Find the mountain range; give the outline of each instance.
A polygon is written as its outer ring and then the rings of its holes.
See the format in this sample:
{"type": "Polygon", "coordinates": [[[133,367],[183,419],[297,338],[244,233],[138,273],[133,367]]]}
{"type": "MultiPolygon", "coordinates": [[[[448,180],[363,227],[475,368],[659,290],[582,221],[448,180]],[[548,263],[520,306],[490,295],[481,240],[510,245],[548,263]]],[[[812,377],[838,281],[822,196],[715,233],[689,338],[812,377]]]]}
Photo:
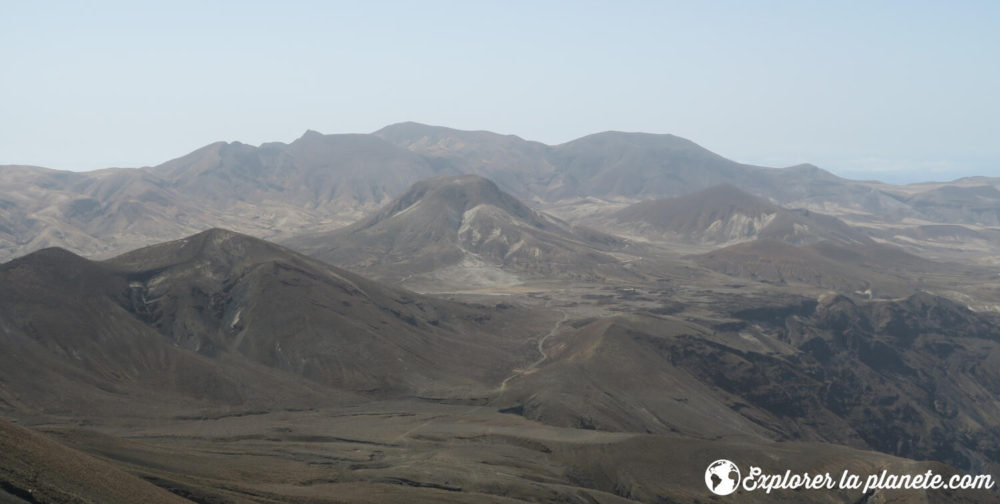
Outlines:
{"type": "MultiPolygon", "coordinates": [[[[216,143],[155,167],[76,173],[21,166],[0,167],[0,382],[0,503],[67,502],[329,503],[338,502],[710,502],[703,468],[722,458],[772,471],[985,474],[1000,468],[1000,281],[995,272],[1000,196],[996,180],[979,178],[904,186],[842,179],[809,164],[779,169],[739,164],[673,135],[607,132],[552,146],[504,135],[402,123],[363,136],[308,133],[288,144],[216,143]]],[[[778,491],[738,492],[749,502],[991,502],[995,491],[778,491]]]]}
{"type": "Polygon", "coordinates": [[[786,207],[810,209],[871,226],[875,223],[891,238],[920,224],[947,223],[975,230],[1000,222],[1000,193],[996,179],[966,178],[949,183],[900,186],[843,179],[811,165],[769,169],[733,162],[677,136],[614,132],[601,133],[553,146],[483,131],[474,132],[402,122],[369,134],[325,135],[310,131],[289,144],[274,142],[255,146],[217,142],[156,166],[133,169],[112,169],[77,173],[25,166],[0,166],[0,259],[7,259],[50,246],[60,246],[88,256],[104,258],[141,246],[180,237],[212,227],[222,227],[269,239],[284,239],[293,235],[329,231],[351,223],[402,195],[414,183],[432,176],[474,174],[493,180],[500,189],[539,208],[558,207],[566,219],[597,202],[601,208],[652,199],[679,196],[727,183],[786,207]]]}

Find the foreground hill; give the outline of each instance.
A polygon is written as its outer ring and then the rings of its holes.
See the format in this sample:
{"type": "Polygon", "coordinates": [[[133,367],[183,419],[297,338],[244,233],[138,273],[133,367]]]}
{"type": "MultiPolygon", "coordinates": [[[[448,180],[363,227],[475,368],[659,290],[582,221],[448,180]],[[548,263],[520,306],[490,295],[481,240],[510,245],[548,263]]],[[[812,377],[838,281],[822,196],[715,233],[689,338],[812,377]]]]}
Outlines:
{"type": "Polygon", "coordinates": [[[400,281],[416,275],[433,274],[438,280],[471,286],[516,283],[521,273],[552,277],[597,279],[603,274],[628,274],[608,252],[628,246],[624,241],[595,232],[577,228],[530,208],[486,179],[476,176],[461,176],[432,178],[415,184],[401,196],[375,214],[350,226],[327,233],[307,235],[287,240],[288,245],[322,260],[390,281],[400,281]]]}
{"type": "Polygon", "coordinates": [[[103,263],[92,262],[60,249],[47,249],[0,266],[0,322],[6,335],[0,342],[0,406],[8,410],[84,414],[141,413],[135,405],[156,403],[163,407],[191,408],[206,404],[252,407],[296,407],[350,400],[368,392],[386,396],[416,394],[466,394],[492,389],[531,348],[526,336],[501,337],[514,324],[531,322],[531,317],[517,311],[467,305],[426,298],[398,289],[386,287],[262,241],[223,230],[211,230],[180,240],[135,251],[103,263]]]}
{"type": "MultiPolygon", "coordinates": [[[[97,263],[59,249],[47,249],[0,266],[0,412],[34,426],[63,444],[195,502],[648,502],[705,500],[704,466],[726,456],[779,473],[788,468],[837,472],[847,468],[863,474],[893,471],[991,472],[997,462],[995,349],[997,318],[927,294],[889,302],[856,302],[844,297],[798,298],[773,307],[755,299],[719,296],[706,311],[702,285],[693,307],[673,299],[675,290],[658,291],[664,310],[611,307],[609,317],[594,305],[562,298],[563,292],[531,293],[545,309],[529,310],[505,302],[490,306],[462,304],[388,287],[273,244],[217,228],[97,263]],[[920,464],[893,455],[936,461],[920,464]]],[[[44,453],[77,459],[48,444],[41,453],[13,450],[13,462],[0,464],[0,499],[22,504],[26,482],[62,490],[85,480],[104,493],[100,477],[51,462],[44,453]]],[[[448,180],[444,188],[483,204],[520,208],[484,180],[448,180]]],[[[984,503],[993,494],[887,493],[877,498],[984,503]]],[[[859,502],[860,492],[785,493],[781,497],[806,502],[859,502]]],[[[518,220],[558,236],[563,228],[524,207],[518,220]]],[[[638,300],[655,294],[628,288],[620,292],[638,300]]],[[[776,497],[755,492],[744,500],[761,503],[776,497]]],[[[13,438],[42,443],[15,429],[13,438]]],[[[124,488],[142,483],[123,479],[124,488]]]]}
{"type": "Polygon", "coordinates": [[[124,272],[130,280],[129,301],[133,310],[177,345],[208,355],[223,352],[237,353],[254,361],[320,382],[351,390],[426,391],[447,383],[470,386],[492,383],[503,376],[504,364],[525,341],[500,337],[500,332],[516,315],[481,306],[471,306],[424,297],[396,288],[388,287],[266,242],[223,230],[211,230],[182,240],[141,249],[107,261],[109,266],[124,272]]]}
{"type": "Polygon", "coordinates": [[[215,359],[177,347],[128,309],[129,278],[125,274],[60,249],[46,249],[0,266],[0,323],[5,334],[0,344],[0,406],[6,411],[82,415],[100,414],[129,416],[157,409],[190,409],[208,405],[270,404],[279,399],[298,406],[322,399],[314,386],[243,360],[215,359]]]}
{"type": "Polygon", "coordinates": [[[192,502],[172,494],[122,470],[113,464],[69,448],[45,436],[0,419],[0,502],[13,504],[36,503],[65,503],[96,502],[112,504],[126,504],[138,502],[164,504],[182,504],[192,502]]]}

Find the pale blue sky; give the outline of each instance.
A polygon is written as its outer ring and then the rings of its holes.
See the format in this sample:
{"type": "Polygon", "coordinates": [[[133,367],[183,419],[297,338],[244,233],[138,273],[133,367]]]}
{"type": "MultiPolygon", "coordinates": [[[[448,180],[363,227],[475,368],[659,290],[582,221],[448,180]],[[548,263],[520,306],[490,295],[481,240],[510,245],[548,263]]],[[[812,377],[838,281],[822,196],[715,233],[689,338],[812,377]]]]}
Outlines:
{"type": "Polygon", "coordinates": [[[310,128],[326,133],[369,132],[394,122],[409,120],[466,129],[485,129],[554,144],[608,129],[677,134],[734,160],[780,167],[808,161],[840,174],[905,181],[1000,173],[1000,2],[809,2],[541,2],[210,2],[0,1],[0,164],[21,163],[76,170],[157,164],[217,140],[248,142],[291,141],[310,128]]]}

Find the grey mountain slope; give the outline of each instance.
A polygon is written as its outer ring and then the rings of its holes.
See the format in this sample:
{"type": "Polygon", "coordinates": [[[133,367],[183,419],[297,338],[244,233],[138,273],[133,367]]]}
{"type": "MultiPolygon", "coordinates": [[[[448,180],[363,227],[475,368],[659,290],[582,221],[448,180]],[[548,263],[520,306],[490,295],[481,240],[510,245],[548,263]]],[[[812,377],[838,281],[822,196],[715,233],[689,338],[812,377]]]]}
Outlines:
{"type": "MultiPolygon", "coordinates": [[[[485,175],[497,181],[502,188],[528,201],[551,204],[557,201],[590,198],[632,201],[680,196],[721,184],[732,184],[750,193],[787,207],[804,208],[864,222],[900,222],[906,219],[919,219],[934,222],[996,225],[1000,201],[978,194],[974,200],[950,199],[934,195],[914,196],[915,188],[839,178],[813,165],[803,164],[785,168],[769,168],[733,162],[678,136],[610,131],[591,135],[559,145],[550,146],[486,132],[469,132],[412,123],[402,123],[385,128],[375,133],[383,138],[445,164],[459,172],[485,175]],[[506,153],[481,154],[496,151],[503,144],[506,153]],[[515,180],[510,180],[509,173],[519,174],[515,180]],[[507,166],[490,160],[506,160],[507,166]]],[[[925,184],[920,187],[927,192],[942,189],[947,192],[975,185],[997,185],[993,179],[974,177],[946,183],[925,184]]]]}
{"type": "Polygon", "coordinates": [[[644,201],[627,207],[596,223],[600,227],[669,246],[680,242],[693,244],[698,264],[723,273],[775,283],[800,283],[845,292],[868,291],[881,296],[906,294],[918,287],[917,277],[927,279],[944,274],[963,276],[988,274],[977,263],[962,267],[952,262],[962,247],[992,249],[999,239],[993,230],[974,230],[958,225],[931,225],[885,230],[855,227],[835,217],[804,209],[787,209],[751,195],[733,186],[722,185],[676,198],[644,201]]]}
{"type": "Polygon", "coordinates": [[[497,180],[503,188],[523,198],[553,201],[567,198],[584,197],[645,199],[678,196],[723,183],[738,185],[755,194],[775,197],[780,203],[834,201],[845,206],[871,206],[880,199],[876,188],[837,177],[812,165],[803,165],[780,169],[759,167],[735,162],[713,153],[689,140],[672,135],[610,131],[586,136],[563,144],[551,146],[486,132],[469,132],[412,123],[402,123],[384,128],[374,134],[431,158],[441,159],[460,172],[481,174],[497,180]],[[504,174],[517,173],[523,176],[513,182],[497,173],[499,166],[504,174]]]}
{"type": "Polygon", "coordinates": [[[698,264],[721,273],[776,284],[804,284],[844,293],[868,294],[875,297],[890,298],[909,294],[925,286],[939,288],[953,284],[954,280],[934,280],[946,276],[961,279],[986,274],[987,269],[929,260],[909,253],[897,247],[878,243],[850,244],[828,240],[798,246],[784,241],[762,239],[721,248],[692,257],[698,264]]]}
{"type": "Polygon", "coordinates": [[[713,153],[685,139],[671,135],[659,135],[610,131],[591,135],[554,147],[548,156],[575,185],[576,194],[566,196],[586,195],[599,197],[622,196],[641,198],[653,196],[661,197],[679,195],[691,189],[698,189],[724,181],[745,185],[752,176],[752,171],[713,153]]]}
{"type": "Polygon", "coordinates": [[[953,186],[945,185],[922,192],[904,199],[907,204],[918,210],[923,218],[935,222],[945,222],[967,224],[980,224],[990,226],[1000,226],[1000,191],[995,184],[971,186],[953,186]]]}
{"type": "Polygon", "coordinates": [[[511,281],[510,274],[525,273],[561,277],[596,278],[602,269],[612,272],[619,270],[618,261],[606,252],[627,247],[625,241],[593,231],[577,229],[563,222],[532,209],[498,188],[493,182],[478,176],[465,175],[429,179],[415,184],[405,193],[377,213],[348,227],[330,232],[296,237],[286,242],[289,246],[325,261],[391,281],[400,281],[413,275],[430,274],[449,268],[455,274],[485,271],[480,282],[511,281]]]}
{"type": "Polygon", "coordinates": [[[542,143],[525,140],[513,135],[502,135],[486,131],[465,131],[437,126],[429,126],[412,122],[389,125],[372,134],[393,144],[417,153],[458,173],[475,174],[494,181],[505,190],[527,201],[532,201],[545,198],[560,181],[561,175],[546,157],[550,147],[542,143]]]}
{"type": "Polygon", "coordinates": [[[127,249],[196,232],[205,221],[226,221],[225,216],[215,211],[197,199],[178,192],[157,176],[134,169],[110,169],[84,173],[56,172],[37,168],[15,169],[0,166],[0,261],[46,247],[57,246],[96,256],[109,256],[127,249]]]}
{"type": "Polygon", "coordinates": [[[687,195],[668,199],[647,200],[627,207],[614,213],[603,223],[604,227],[659,240],[681,240],[697,244],[722,245],[757,239],[778,240],[793,244],[808,244],[828,240],[844,244],[871,245],[873,241],[862,232],[833,217],[802,209],[787,209],[727,184],[723,184],[687,195]]]}
{"type": "Polygon", "coordinates": [[[271,143],[256,147],[243,144],[218,142],[157,166],[141,169],[111,169],[84,173],[64,172],[33,167],[0,167],[0,259],[10,258],[48,246],[63,246],[83,254],[105,257],[140,246],[187,235],[212,226],[230,227],[262,237],[280,236],[303,231],[335,228],[350,222],[395,197],[415,181],[437,174],[439,170],[423,157],[369,135],[325,135],[309,132],[291,144],[271,143]]]}
{"type": "Polygon", "coordinates": [[[866,184],[841,178],[812,165],[804,164],[786,168],[768,168],[738,163],[718,155],[688,140],[676,136],[641,133],[605,132],[584,137],[552,148],[549,157],[574,188],[575,194],[564,192],[561,197],[594,196],[604,198],[648,199],[680,196],[721,184],[731,184],[757,196],[775,200],[780,204],[801,207],[828,204],[870,212],[882,211],[882,201],[891,198],[880,194],[879,189],[866,184]]]}
{"type": "Polygon", "coordinates": [[[253,203],[282,203],[308,210],[331,212],[377,207],[401,192],[414,181],[434,175],[435,171],[427,161],[407,150],[396,147],[371,135],[324,135],[310,131],[290,144],[270,143],[256,147],[238,143],[215,143],[183,157],[146,169],[188,194],[200,195],[206,201],[225,208],[237,201],[253,203]]]}
{"type": "Polygon", "coordinates": [[[995,249],[1000,245],[1000,229],[956,224],[920,224],[916,225],[884,226],[870,231],[873,236],[901,247],[905,250],[929,259],[938,260],[949,260],[980,265],[991,265],[996,263],[995,249]]]}

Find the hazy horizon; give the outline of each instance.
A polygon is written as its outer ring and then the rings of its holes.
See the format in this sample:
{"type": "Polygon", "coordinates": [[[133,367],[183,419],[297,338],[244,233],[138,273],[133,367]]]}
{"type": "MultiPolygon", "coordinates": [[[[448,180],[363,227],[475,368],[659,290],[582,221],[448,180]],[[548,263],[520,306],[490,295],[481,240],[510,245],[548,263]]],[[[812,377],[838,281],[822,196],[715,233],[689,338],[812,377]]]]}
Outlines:
{"type": "Polygon", "coordinates": [[[899,183],[1000,174],[1000,145],[995,140],[1000,84],[1000,36],[990,22],[1000,14],[1000,4],[985,1],[951,4],[886,2],[855,7],[817,3],[783,2],[756,5],[722,2],[691,4],[651,2],[530,4],[525,2],[477,4],[384,2],[374,6],[301,2],[273,6],[257,2],[234,4],[100,2],[8,5],[0,27],[0,54],[16,78],[3,79],[0,91],[10,98],[0,103],[0,164],[26,164],[78,171],[158,164],[216,141],[289,142],[310,128],[325,133],[362,133],[407,120],[468,130],[486,130],[554,145],[605,130],[668,133],[687,138],[720,155],[743,163],[779,167],[809,162],[841,176],[899,183]]]}

